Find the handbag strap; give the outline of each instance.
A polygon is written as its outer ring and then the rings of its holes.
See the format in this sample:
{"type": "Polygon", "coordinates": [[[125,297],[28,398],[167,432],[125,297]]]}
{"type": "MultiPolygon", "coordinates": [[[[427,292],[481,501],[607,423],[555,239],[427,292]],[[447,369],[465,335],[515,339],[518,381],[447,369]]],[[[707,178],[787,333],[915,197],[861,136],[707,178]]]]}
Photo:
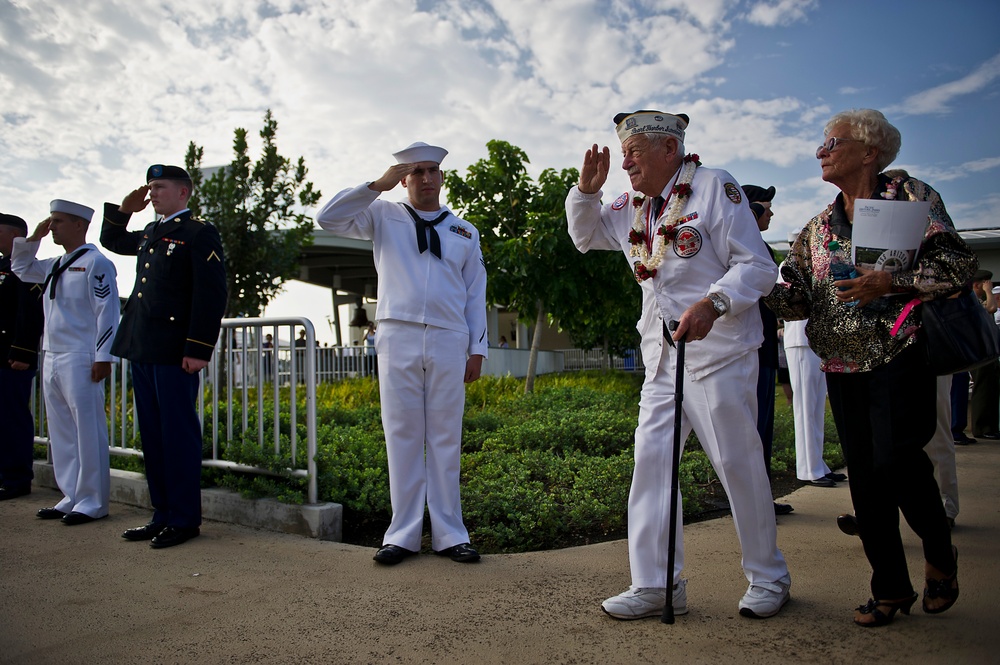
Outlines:
{"type": "Polygon", "coordinates": [[[897,317],[891,330],[891,335],[895,336],[898,332],[903,322],[917,304],[918,306],[922,301],[915,297],[914,299],[906,303],[898,317],[897,317]]]}

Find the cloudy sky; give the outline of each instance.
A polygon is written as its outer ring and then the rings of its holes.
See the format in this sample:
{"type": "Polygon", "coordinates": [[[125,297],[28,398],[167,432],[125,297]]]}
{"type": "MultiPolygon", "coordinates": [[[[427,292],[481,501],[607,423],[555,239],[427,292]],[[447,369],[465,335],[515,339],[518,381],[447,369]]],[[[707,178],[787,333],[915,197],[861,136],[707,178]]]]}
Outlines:
{"type": "MultiPolygon", "coordinates": [[[[229,162],[233,128],[245,127],[255,136],[269,107],[279,122],[278,147],[285,156],[305,158],[311,178],[327,197],[346,187],[378,177],[391,162],[390,153],[417,139],[443,145],[452,151],[444,165],[460,171],[485,155],[487,140],[505,139],[528,152],[533,175],[548,167],[578,167],[583,152],[595,142],[618,150],[610,118],[618,111],[652,108],[691,115],[686,144],[707,165],[728,169],[740,182],[778,187],[769,241],[783,239],[831,201],[837,191],[821,181],[814,153],[827,118],[839,110],[858,107],[880,108],[903,133],[903,147],[895,164],[938,188],[958,228],[1000,227],[1000,35],[1000,4],[994,0],[610,0],[170,0],[0,0],[0,211],[21,215],[32,225],[46,216],[51,198],[68,198],[99,209],[140,184],[149,163],[182,163],[189,140],[205,147],[205,165],[229,162]]],[[[329,302],[324,290],[294,283],[267,311],[271,315],[311,314],[322,340],[332,339],[320,303],[329,302]]],[[[133,261],[119,256],[119,288],[128,293],[134,277],[133,261]]],[[[616,171],[605,190],[606,199],[627,188],[627,180],[616,171]]],[[[60,249],[46,242],[41,254],[56,255],[60,249]]]]}

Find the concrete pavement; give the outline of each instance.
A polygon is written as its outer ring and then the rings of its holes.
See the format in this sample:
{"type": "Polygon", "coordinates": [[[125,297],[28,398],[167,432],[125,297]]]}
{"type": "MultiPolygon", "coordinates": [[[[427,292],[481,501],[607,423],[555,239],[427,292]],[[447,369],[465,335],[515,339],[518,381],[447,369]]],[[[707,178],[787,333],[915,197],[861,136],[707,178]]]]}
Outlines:
{"type": "MultiPolygon", "coordinates": [[[[746,587],[731,517],[690,525],[685,529],[690,613],[669,627],[654,619],[619,623],[600,612],[600,601],[628,587],[627,543],[619,541],[549,552],[485,556],[480,564],[457,564],[437,556],[420,556],[388,569],[372,562],[373,549],[212,522],[204,523],[201,537],[175,549],[157,550],[119,538],[123,529],[147,522],[149,511],[114,503],[110,518],[74,528],[35,519],[35,510],[56,503],[57,492],[41,488],[27,497],[0,503],[0,594],[5,612],[0,622],[0,663],[35,663],[629,663],[987,663],[1000,661],[1000,567],[996,564],[1000,530],[1000,444],[983,442],[957,450],[962,509],[953,538],[960,552],[960,597],[954,609],[934,617],[915,610],[884,629],[861,629],[851,623],[852,608],[867,601],[869,570],[858,540],[839,533],[834,517],[851,509],[846,484],[834,489],[806,487],[786,497],[796,511],[779,522],[779,541],[793,576],[792,599],[780,615],[764,621],[739,618],[736,606],[746,587]]],[[[915,535],[903,529],[914,587],[922,588],[923,561],[915,535]]]]}

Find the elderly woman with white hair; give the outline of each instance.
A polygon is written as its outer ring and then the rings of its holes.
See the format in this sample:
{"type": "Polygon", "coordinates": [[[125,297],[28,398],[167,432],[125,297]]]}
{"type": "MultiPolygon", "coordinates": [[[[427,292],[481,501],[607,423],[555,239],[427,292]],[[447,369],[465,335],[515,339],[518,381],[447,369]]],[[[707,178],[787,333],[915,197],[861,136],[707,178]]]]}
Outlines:
{"type": "Polygon", "coordinates": [[[903,171],[883,172],[896,156],[901,143],[900,134],[878,110],[863,109],[838,113],[825,126],[824,141],[816,153],[824,179],[842,190],[833,203],[810,221],[792,246],[781,275],[787,284],[778,284],[765,301],[779,316],[788,319],[808,318],[807,335],[826,372],[829,400],[847,462],[851,493],[864,550],[872,568],[871,599],[854,611],[854,622],[864,628],[889,625],[898,610],[907,615],[917,598],[910,580],[899,529],[899,511],[922,541],[926,580],[922,605],[925,613],[940,613],[950,608],[958,597],[957,558],[930,461],[923,449],[935,431],[936,378],[927,366],[925,342],[920,331],[919,308],[903,309],[912,298],[927,301],[949,295],[972,279],[978,260],[958,235],[937,191],[903,171]],[[849,252],[856,199],[930,201],[928,220],[914,265],[891,273],[857,267],[858,278],[835,281],[830,269],[830,243],[835,240],[849,252]]]}

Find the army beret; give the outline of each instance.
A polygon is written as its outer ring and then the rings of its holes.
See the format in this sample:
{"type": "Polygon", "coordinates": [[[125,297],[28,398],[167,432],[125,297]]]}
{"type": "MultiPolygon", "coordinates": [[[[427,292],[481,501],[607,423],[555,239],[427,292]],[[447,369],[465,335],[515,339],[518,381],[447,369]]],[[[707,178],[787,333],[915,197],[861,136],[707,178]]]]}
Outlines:
{"type": "Polygon", "coordinates": [[[766,188],[754,185],[743,185],[742,188],[747,198],[748,202],[767,202],[772,201],[776,191],[774,185],[766,188]]]}
{"type": "Polygon", "coordinates": [[[5,225],[13,227],[27,234],[28,229],[27,224],[23,219],[14,215],[0,213],[0,225],[5,225]]]}
{"type": "Polygon", "coordinates": [[[182,168],[178,166],[155,164],[148,168],[146,176],[147,183],[156,180],[179,180],[190,181],[192,177],[182,168]]]}

